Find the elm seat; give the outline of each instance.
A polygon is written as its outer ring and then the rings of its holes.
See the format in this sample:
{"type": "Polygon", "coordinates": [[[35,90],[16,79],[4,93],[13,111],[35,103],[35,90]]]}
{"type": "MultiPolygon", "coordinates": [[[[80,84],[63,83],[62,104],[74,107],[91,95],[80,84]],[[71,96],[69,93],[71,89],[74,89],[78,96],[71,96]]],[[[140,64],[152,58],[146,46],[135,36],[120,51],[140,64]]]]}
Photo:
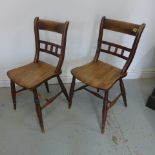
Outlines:
{"type": "Polygon", "coordinates": [[[121,73],[121,71],[120,69],[109,64],[105,63],[101,61],[93,62],[93,61],[85,65],[72,69],[71,72],[77,79],[90,86],[96,88],[103,89],[107,89],[111,88],[114,83],[119,79],[127,75],[125,74],[127,73],[121,73]]]}
{"type": "Polygon", "coordinates": [[[43,80],[44,81],[45,81],[52,77],[56,76],[57,74],[55,73],[56,67],[53,66],[47,63],[40,61],[36,63],[34,63],[34,62],[21,67],[16,68],[11,70],[7,72],[8,77],[12,80],[17,84],[22,87],[29,89],[31,89],[41,84],[43,80]]]}

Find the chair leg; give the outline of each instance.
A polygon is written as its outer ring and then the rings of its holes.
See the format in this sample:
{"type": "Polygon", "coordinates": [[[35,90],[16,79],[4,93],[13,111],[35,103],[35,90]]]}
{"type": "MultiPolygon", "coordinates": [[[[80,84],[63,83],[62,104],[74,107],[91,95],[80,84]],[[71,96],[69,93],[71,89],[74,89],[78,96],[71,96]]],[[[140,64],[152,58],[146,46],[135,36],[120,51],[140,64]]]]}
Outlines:
{"type": "Polygon", "coordinates": [[[33,93],[34,97],[35,105],[37,115],[41,129],[42,132],[44,133],[45,132],[44,127],[42,115],[42,110],[40,105],[38,95],[36,87],[34,90],[33,88],[33,93]]]}
{"type": "Polygon", "coordinates": [[[49,90],[48,81],[46,81],[45,84],[46,89],[49,94],[49,90]]]}
{"type": "Polygon", "coordinates": [[[125,107],[127,107],[127,102],[125,89],[124,84],[122,79],[119,80],[120,84],[120,87],[123,99],[125,107]]]}
{"type": "Polygon", "coordinates": [[[104,133],[105,129],[106,120],[108,108],[107,105],[108,107],[108,90],[105,90],[105,93],[103,101],[102,115],[102,124],[101,133],[104,133]]]}
{"type": "Polygon", "coordinates": [[[69,97],[66,89],[59,75],[58,74],[57,78],[62,91],[66,98],[69,103],[69,97]]]}
{"type": "Polygon", "coordinates": [[[11,92],[13,104],[14,110],[16,110],[16,93],[15,84],[11,79],[10,84],[11,88],[11,92]]]}
{"type": "Polygon", "coordinates": [[[75,80],[76,80],[75,76],[73,76],[70,90],[69,95],[69,104],[68,108],[70,109],[72,104],[72,99],[74,94],[75,80]]]}

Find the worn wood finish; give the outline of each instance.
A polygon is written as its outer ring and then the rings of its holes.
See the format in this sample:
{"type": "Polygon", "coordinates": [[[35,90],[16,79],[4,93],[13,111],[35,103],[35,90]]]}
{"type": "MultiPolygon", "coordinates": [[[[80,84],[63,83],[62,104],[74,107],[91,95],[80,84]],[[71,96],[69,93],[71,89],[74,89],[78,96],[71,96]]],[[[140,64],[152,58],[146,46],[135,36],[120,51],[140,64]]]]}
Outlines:
{"type": "Polygon", "coordinates": [[[61,46],[57,44],[48,42],[46,41],[39,40],[40,46],[41,44],[44,45],[44,48],[40,47],[39,50],[39,51],[54,55],[54,56],[59,57],[60,57],[61,51],[61,46]]]}
{"type": "Polygon", "coordinates": [[[101,98],[102,100],[103,98],[100,94],[93,91],[87,88],[83,88],[83,89],[97,97],[101,98]]]}
{"type": "Polygon", "coordinates": [[[48,93],[49,93],[49,90],[48,81],[45,81],[45,86],[48,93]]]}
{"type": "Polygon", "coordinates": [[[119,80],[120,86],[120,87],[123,99],[125,107],[127,107],[127,102],[125,89],[124,84],[122,79],[119,80]]]}
{"type": "Polygon", "coordinates": [[[43,109],[52,103],[62,92],[61,90],[60,92],[59,92],[54,96],[49,99],[46,99],[46,103],[43,103],[45,104],[41,106],[41,109],[43,109]]]}
{"type": "Polygon", "coordinates": [[[115,105],[117,100],[119,99],[122,94],[121,92],[118,96],[117,94],[117,98],[116,96],[115,99],[112,99],[114,100],[109,102],[109,99],[108,101],[109,105],[108,103],[108,110],[114,105],[115,105]]]}
{"type": "MultiPolygon", "coordinates": [[[[46,30],[55,32],[63,34],[65,29],[65,25],[66,26],[64,23],[60,22],[52,21],[48,20],[44,20],[40,19],[42,20],[38,20],[38,25],[37,25],[40,30],[46,30]]],[[[39,19],[38,17],[37,19],[39,19]]]]}
{"type": "Polygon", "coordinates": [[[135,24],[122,21],[115,20],[111,19],[106,19],[106,17],[103,17],[101,21],[99,35],[98,39],[98,43],[95,58],[94,56],[94,61],[98,61],[99,56],[101,52],[106,52],[104,53],[110,54],[114,56],[116,56],[126,60],[126,61],[122,69],[123,74],[124,73],[128,71],[127,70],[131,63],[134,57],[139,41],[142,33],[145,27],[145,25],[144,23],[140,25],[135,24]],[[135,37],[131,48],[125,47],[122,45],[117,44],[115,43],[109,42],[104,40],[104,36],[103,33],[105,29],[107,29],[111,31],[115,31],[118,32],[125,34],[132,35],[135,37]],[[102,48],[102,44],[110,45],[108,49],[104,49],[102,48]],[[129,54],[130,55],[126,56],[124,54],[125,51],[129,52],[129,54]],[[113,52],[110,50],[112,46],[113,47],[115,48],[115,51],[113,52]],[[122,50],[121,54],[117,53],[118,49],[120,49],[122,50]]]}
{"type": "Polygon", "coordinates": [[[71,72],[76,78],[86,84],[95,88],[103,89],[107,89],[111,88],[114,83],[119,79],[125,76],[126,76],[127,73],[121,73],[121,70],[113,66],[108,64],[101,61],[98,61],[96,62],[93,61],[87,64],[73,69],[71,72]]]}
{"type": "Polygon", "coordinates": [[[42,132],[45,132],[44,127],[43,121],[41,108],[38,96],[37,89],[36,88],[34,89],[33,90],[34,99],[36,111],[38,118],[41,129],[42,132]]]}
{"type": "Polygon", "coordinates": [[[10,83],[11,87],[11,92],[13,103],[14,110],[16,110],[16,93],[15,84],[11,79],[10,83]]]}
{"type": "Polygon", "coordinates": [[[129,59],[127,58],[129,57],[124,55],[125,51],[130,52],[131,52],[131,49],[124,46],[123,46],[113,43],[105,41],[102,41],[102,44],[108,45],[108,49],[104,49],[102,48],[101,47],[100,52],[103,52],[116,56],[126,60],[129,59]],[[114,47],[115,49],[115,51],[113,51],[115,52],[111,51],[111,47],[114,47]],[[121,51],[121,53],[118,53],[119,48],[121,51]]]}
{"type": "MultiPolygon", "coordinates": [[[[84,85],[74,90],[74,92],[78,91],[82,89],[83,89],[95,96],[101,99],[104,99],[104,97],[100,95],[101,94],[94,92],[96,91],[89,90],[91,89],[85,88],[89,85],[84,85]]],[[[122,93],[118,94],[112,101],[110,100],[108,100],[108,105],[107,109],[109,109],[115,104],[117,100],[121,97],[122,93]]]]}
{"type": "Polygon", "coordinates": [[[70,109],[72,104],[72,100],[74,92],[75,82],[76,79],[75,76],[73,76],[70,90],[69,95],[69,103],[68,108],[70,109]]]}
{"type": "Polygon", "coordinates": [[[38,62],[39,60],[40,51],[41,52],[45,52],[49,54],[51,54],[58,57],[59,59],[58,64],[57,64],[55,72],[60,72],[61,70],[62,65],[64,60],[66,44],[67,30],[68,30],[69,22],[67,21],[64,23],[62,23],[54,21],[44,20],[40,20],[37,16],[34,21],[34,28],[35,36],[36,50],[34,62],[38,62]],[[60,45],[56,44],[52,42],[41,40],[40,39],[39,30],[45,30],[60,33],[62,34],[61,43],[60,45]],[[41,43],[45,44],[45,48],[41,48],[41,43]],[[48,46],[50,46],[50,49],[48,49],[48,46]],[[59,48],[59,53],[58,51],[59,48]],[[56,50],[53,50],[54,49],[56,50]]]}
{"type": "Polygon", "coordinates": [[[140,26],[140,25],[127,22],[110,19],[106,19],[104,16],[104,29],[107,29],[113,31],[124,33],[131,35],[136,36],[137,32],[138,34],[138,30],[140,26]]]}
{"type": "Polygon", "coordinates": [[[22,91],[26,90],[26,88],[22,88],[16,91],[14,92],[18,93],[22,91]]]}
{"type": "Polygon", "coordinates": [[[106,90],[104,96],[103,102],[102,115],[102,124],[101,133],[104,133],[105,129],[106,120],[107,116],[108,106],[108,90],[106,90]]]}
{"type": "Polygon", "coordinates": [[[43,109],[58,97],[61,93],[62,92],[60,92],[55,96],[50,99],[41,107],[40,105],[37,91],[37,87],[44,83],[48,93],[49,91],[48,83],[47,81],[52,78],[57,77],[62,90],[68,101],[68,95],[66,90],[61,80],[59,75],[61,74],[61,68],[64,60],[66,44],[67,33],[69,22],[67,21],[63,23],[55,21],[43,20],[38,17],[36,17],[34,21],[35,44],[36,49],[35,51],[35,55],[34,62],[11,70],[7,72],[7,74],[11,81],[11,91],[14,108],[15,110],[16,108],[16,93],[28,89],[32,91],[33,91],[35,104],[36,106],[36,111],[42,132],[44,132],[44,128],[42,114],[42,109],[43,109]],[[45,31],[50,31],[55,33],[59,33],[61,36],[61,43],[59,44],[54,43],[48,40],[40,40],[40,30],[45,31]],[[48,54],[50,54],[57,57],[58,58],[58,62],[56,66],[54,66],[45,62],[41,61],[40,60],[40,52],[44,52],[48,54]],[[16,84],[22,87],[22,89],[16,91],[15,87],[15,83],[16,84]]]}
{"type": "Polygon", "coordinates": [[[55,69],[57,68],[47,63],[40,61],[36,62],[38,63],[31,63],[21,67],[16,68],[11,70],[7,73],[9,78],[13,80],[14,82],[22,87],[29,89],[30,89],[34,88],[42,83],[52,77],[57,76],[57,73],[55,73],[55,69]]]}
{"type": "Polygon", "coordinates": [[[73,94],[75,91],[83,89],[100,98],[104,101],[102,112],[102,130],[101,128],[102,133],[104,132],[107,113],[107,112],[116,102],[119,98],[122,95],[125,106],[127,106],[127,102],[125,90],[124,85],[122,79],[123,78],[127,75],[127,71],[133,59],[142,33],[145,27],[145,24],[138,25],[138,24],[131,23],[110,19],[105,18],[107,17],[103,17],[100,24],[100,27],[98,40],[96,52],[94,59],[90,62],[82,66],[72,69],[71,72],[73,76],[73,78],[70,90],[70,106],[68,107],[71,107],[73,94]],[[128,35],[134,36],[134,40],[131,48],[123,46],[124,45],[114,43],[114,42],[105,41],[104,35],[104,30],[113,31],[128,35]],[[121,58],[119,59],[124,59],[125,62],[123,67],[122,68],[118,68],[112,65],[99,60],[100,53],[105,53],[121,58]],[[108,100],[108,92],[117,81],[119,81],[120,85],[121,93],[111,101],[108,100]],[[105,91],[105,96],[103,97],[99,94],[93,91],[86,88],[85,86],[90,86],[98,90],[100,89],[105,91]],[[75,90],[74,89],[75,83],[75,79],[77,79],[85,84],[85,85],[80,87],[75,90]]]}
{"type": "Polygon", "coordinates": [[[74,90],[74,92],[78,91],[87,87],[89,85],[84,85],[74,90]]]}
{"type": "Polygon", "coordinates": [[[68,97],[67,91],[60,77],[61,76],[57,76],[58,81],[62,91],[65,96],[67,101],[69,101],[69,95],[68,97]]]}

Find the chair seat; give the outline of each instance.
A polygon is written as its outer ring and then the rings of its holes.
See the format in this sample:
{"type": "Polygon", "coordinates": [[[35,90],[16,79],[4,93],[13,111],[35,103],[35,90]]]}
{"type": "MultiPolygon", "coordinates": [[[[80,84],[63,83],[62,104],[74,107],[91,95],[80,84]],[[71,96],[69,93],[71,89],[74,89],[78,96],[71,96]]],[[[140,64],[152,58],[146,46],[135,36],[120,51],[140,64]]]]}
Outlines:
{"type": "Polygon", "coordinates": [[[17,84],[25,88],[29,89],[33,88],[42,83],[46,80],[56,75],[55,70],[56,68],[53,66],[47,63],[40,61],[36,63],[34,63],[34,62],[18,68],[13,69],[7,72],[8,77],[12,80],[17,84]]]}
{"type": "Polygon", "coordinates": [[[120,69],[113,66],[109,64],[105,63],[101,61],[98,61],[96,62],[93,61],[85,65],[72,69],[71,73],[79,80],[88,85],[96,88],[103,89],[107,89],[111,88],[114,83],[121,78],[127,75],[127,73],[122,74],[120,69]]]}

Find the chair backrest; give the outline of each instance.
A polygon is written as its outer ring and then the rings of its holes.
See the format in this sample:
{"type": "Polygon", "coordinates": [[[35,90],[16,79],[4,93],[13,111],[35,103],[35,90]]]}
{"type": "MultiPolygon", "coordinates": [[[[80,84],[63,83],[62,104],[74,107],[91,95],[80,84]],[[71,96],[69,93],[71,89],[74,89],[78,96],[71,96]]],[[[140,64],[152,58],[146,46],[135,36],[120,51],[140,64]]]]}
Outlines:
{"type": "Polygon", "coordinates": [[[134,57],[139,41],[142,33],[145,27],[145,25],[144,23],[140,25],[135,24],[122,21],[121,21],[110,19],[105,18],[107,17],[103,17],[100,24],[100,28],[99,32],[98,43],[96,53],[94,60],[95,61],[97,61],[99,57],[100,53],[101,52],[102,52],[116,56],[125,60],[126,61],[122,69],[123,74],[125,72],[126,72],[132,61],[134,57]],[[104,34],[103,36],[104,29],[106,30],[113,31],[129,35],[134,36],[134,41],[133,39],[132,47],[130,48],[127,47],[122,45],[111,42],[106,41],[102,40],[104,39],[104,34]],[[104,49],[102,45],[106,45],[109,47],[105,49],[104,49]],[[125,54],[125,52],[127,52],[129,53],[127,57],[125,54]],[[113,51],[110,49],[114,48],[114,50],[113,51]]]}
{"type": "Polygon", "coordinates": [[[35,39],[36,51],[35,55],[34,62],[38,62],[39,60],[40,52],[44,52],[52,55],[58,57],[58,63],[56,67],[56,72],[59,72],[61,69],[63,62],[65,54],[66,42],[67,33],[69,22],[67,21],[63,23],[58,22],[54,21],[46,20],[39,19],[39,17],[36,17],[34,20],[34,25],[35,39]],[[40,32],[39,30],[49,31],[60,34],[61,36],[61,43],[59,44],[49,41],[41,40],[40,37],[40,32]]]}

